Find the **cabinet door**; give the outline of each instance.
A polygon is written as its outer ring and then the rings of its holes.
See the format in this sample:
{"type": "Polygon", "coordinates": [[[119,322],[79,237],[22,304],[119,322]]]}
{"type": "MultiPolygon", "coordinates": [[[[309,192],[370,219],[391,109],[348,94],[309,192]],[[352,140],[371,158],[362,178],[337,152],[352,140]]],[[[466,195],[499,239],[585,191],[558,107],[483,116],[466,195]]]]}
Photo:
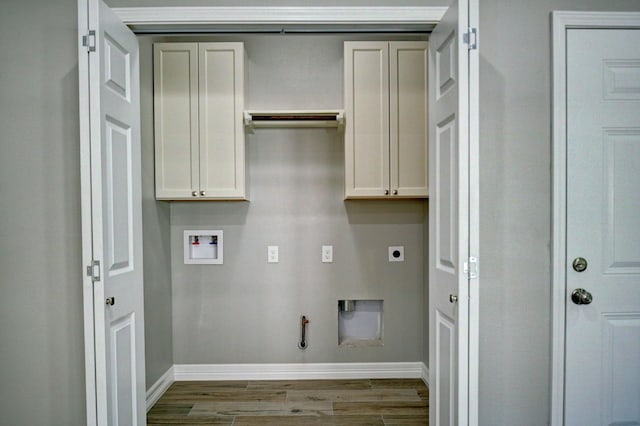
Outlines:
{"type": "Polygon", "coordinates": [[[200,198],[245,198],[245,161],[244,130],[242,121],[244,92],[244,51],[242,43],[199,43],[199,109],[200,161],[199,165],[200,185],[200,198]]]}
{"type": "Polygon", "coordinates": [[[196,43],[155,43],[154,48],[154,110],[156,199],[190,199],[195,197],[191,194],[199,188],[199,179],[197,167],[198,155],[198,56],[196,43]]]}
{"type": "Polygon", "coordinates": [[[427,74],[427,42],[419,41],[415,42],[390,42],[390,67],[390,181],[392,195],[411,197],[426,197],[428,193],[428,174],[427,170],[428,160],[428,113],[427,108],[428,104],[427,95],[428,81],[427,74]]]}
{"type": "Polygon", "coordinates": [[[388,42],[345,42],[344,48],[345,70],[344,88],[345,92],[345,113],[346,117],[345,134],[345,194],[347,198],[384,196],[389,194],[389,81],[388,42]]]}

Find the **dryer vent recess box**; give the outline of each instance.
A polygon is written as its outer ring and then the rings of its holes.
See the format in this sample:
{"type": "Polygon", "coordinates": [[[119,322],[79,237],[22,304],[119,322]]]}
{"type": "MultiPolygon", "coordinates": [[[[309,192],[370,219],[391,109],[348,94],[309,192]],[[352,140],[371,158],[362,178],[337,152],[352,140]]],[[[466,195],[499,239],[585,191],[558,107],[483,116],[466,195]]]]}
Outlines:
{"type": "Polygon", "coordinates": [[[184,230],[184,264],[223,264],[223,230],[184,230]]]}

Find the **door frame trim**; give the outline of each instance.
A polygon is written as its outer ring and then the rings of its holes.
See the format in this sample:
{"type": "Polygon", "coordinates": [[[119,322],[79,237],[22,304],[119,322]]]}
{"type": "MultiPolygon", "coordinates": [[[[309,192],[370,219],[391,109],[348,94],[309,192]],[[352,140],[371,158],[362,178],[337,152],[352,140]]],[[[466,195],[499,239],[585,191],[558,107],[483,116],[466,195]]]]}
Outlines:
{"type": "MultiPolygon", "coordinates": [[[[136,33],[209,32],[272,32],[278,30],[298,32],[359,31],[414,32],[418,29],[429,31],[439,23],[448,7],[264,7],[256,14],[256,8],[244,7],[122,7],[111,8],[118,17],[136,33]]],[[[90,277],[83,276],[84,326],[85,336],[85,371],[87,418],[87,425],[97,424],[97,415],[95,342],[94,325],[93,284],[90,277]]],[[[469,315],[467,319],[469,330],[469,395],[469,424],[477,424],[478,412],[478,358],[479,344],[477,319],[479,315],[478,285],[470,285],[469,315]]],[[[81,166],[82,222],[82,248],[83,265],[90,265],[92,258],[91,230],[91,168],[81,166]]],[[[89,84],[87,52],[81,41],[88,25],[88,0],[78,0],[78,21],[79,85],[86,88],[89,84]]],[[[83,98],[81,89],[80,100],[81,163],[90,157],[90,151],[81,141],[89,134],[89,99],[83,98]]],[[[479,253],[478,214],[476,210],[470,225],[470,253],[479,253]]],[[[469,100],[472,110],[468,125],[473,129],[478,128],[478,97],[469,100]]],[[[479,194],[477,188],[469,193],[472,205],[479,205],[479,194]]],[[[469,12],[477,23],[478,11],[477,1],[471,1],[472,7],[469,12]]],[[[479,60],[477,55],[470,55],[470,65],[477,69],[479,60]]],[[[478,154],[477,140],[470,144],[470,155],[478,154]]],[[[476,166],[468,172],[477,183],[478,170],[476,166]]],[[[477,74],[472,75],[477,88],[477,74]]]]}
{"type": "Polygon", "coordinates": [[[566,296],[566,239],[567,209],[566,203],[567,141],[566,54],[566,34],[568,29],[623,29],[627,28],[640,29],[640,12],[591,12],[553,11],[551,16],[552,20],[552,187],[552,244],[551,285],[552,307],[551,344],[551,414],[550,425],[555,426],[564,425],[565,375],[565,326],[566,314],[565,310],[566,296]]]}
{"type": "MultiPolygon", "coordinates": [[[[89,68],[89,52],[83,44],[83,39],[89,28],[89,5],[88,0],[78,0],[78,36],[77,40],[78,52],[79,108],[80,169],[81,185],[81,206],[82,264],[84,268],[92,264],[93,256],[92,200],[91,181],[91,133],[89,87],[90,83],[89,68]]],[[[82,270],[83,309],[84,355],[85,372],[86,425],[96,425],[98,421],[97,406],[96,355],[95,349],[94,286],[92,278],[82,270]]]]}

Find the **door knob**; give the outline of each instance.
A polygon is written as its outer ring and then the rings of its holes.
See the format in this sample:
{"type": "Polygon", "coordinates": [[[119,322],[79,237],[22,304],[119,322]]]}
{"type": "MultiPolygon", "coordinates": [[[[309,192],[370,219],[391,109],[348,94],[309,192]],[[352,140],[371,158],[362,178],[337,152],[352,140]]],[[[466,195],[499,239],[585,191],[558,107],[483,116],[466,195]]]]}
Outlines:
{"type": "Polygon", "coordinates": [[[112,306],[115,305],[115,297],[110,297],[106,299],[106,305],[112,306]]]}
{"type": "Polygon", "coordinates": [[[578,305],[587,305],[591,303],[593,299],[592,294],[586,290],[581,288],[576,288],[571,294],[571,298],[573,302],[578,305]]]}
{"type": "Polygon", "coordinates": [[[456,303],[458,299],[457,295],[450,294],[449,297],[450,304],[451,303],[456,303]]]}
{"type": "Polygon", "coordinates": [[[577,272],[582,272],[586,270],[588,265],[586,258],[578,257],[573,260],[572,265],[573,269],[577,272]]]}
{"type": "Polygon", "coordinates": [[[197,191],[192,191],[192,196],[196,197],[198,195],[197,191]]]}

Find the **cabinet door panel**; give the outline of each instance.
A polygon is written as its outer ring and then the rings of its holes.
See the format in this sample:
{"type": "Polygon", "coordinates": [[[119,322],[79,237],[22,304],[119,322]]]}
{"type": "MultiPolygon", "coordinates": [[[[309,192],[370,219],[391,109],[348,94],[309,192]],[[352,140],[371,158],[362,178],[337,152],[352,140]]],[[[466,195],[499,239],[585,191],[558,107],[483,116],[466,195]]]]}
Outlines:
{"type": "Polygon", "coordinates": [[[378,197],[389,193],[389,84],[388,42],[345,42],[345,113],[346,117],[345,136],[345,187],[346,197],[378,197]]]}
{"type": "Polygon", "coordinates": [[[428,86],[427,69],[427,42],[390,42],[390,167],[391,189],[399,196],[426,197],[428,193],[427,165],[428,135],[428,111],[427,90],[428,86]]]}
{"type": "Polygon", "coordinates": [[[200,82],[199,117],[200,129],[200,190],[204,192],[204,198],[244,198],[244,134],[242,121],[243,101],[243,43],[199,43],[200,70],[199,74],[200,82]]]}
{"type": "Polygon", "coordinates": [[[154,107],[156,194],[157,199],[192,199],[192,192],[199,187],[197,169],[192,168],[192,164],[197,164],[198,150],[198,79],[197,75],[198,67],[197,45],[193,43],[155,43],[154,48],[154,107]]]}

